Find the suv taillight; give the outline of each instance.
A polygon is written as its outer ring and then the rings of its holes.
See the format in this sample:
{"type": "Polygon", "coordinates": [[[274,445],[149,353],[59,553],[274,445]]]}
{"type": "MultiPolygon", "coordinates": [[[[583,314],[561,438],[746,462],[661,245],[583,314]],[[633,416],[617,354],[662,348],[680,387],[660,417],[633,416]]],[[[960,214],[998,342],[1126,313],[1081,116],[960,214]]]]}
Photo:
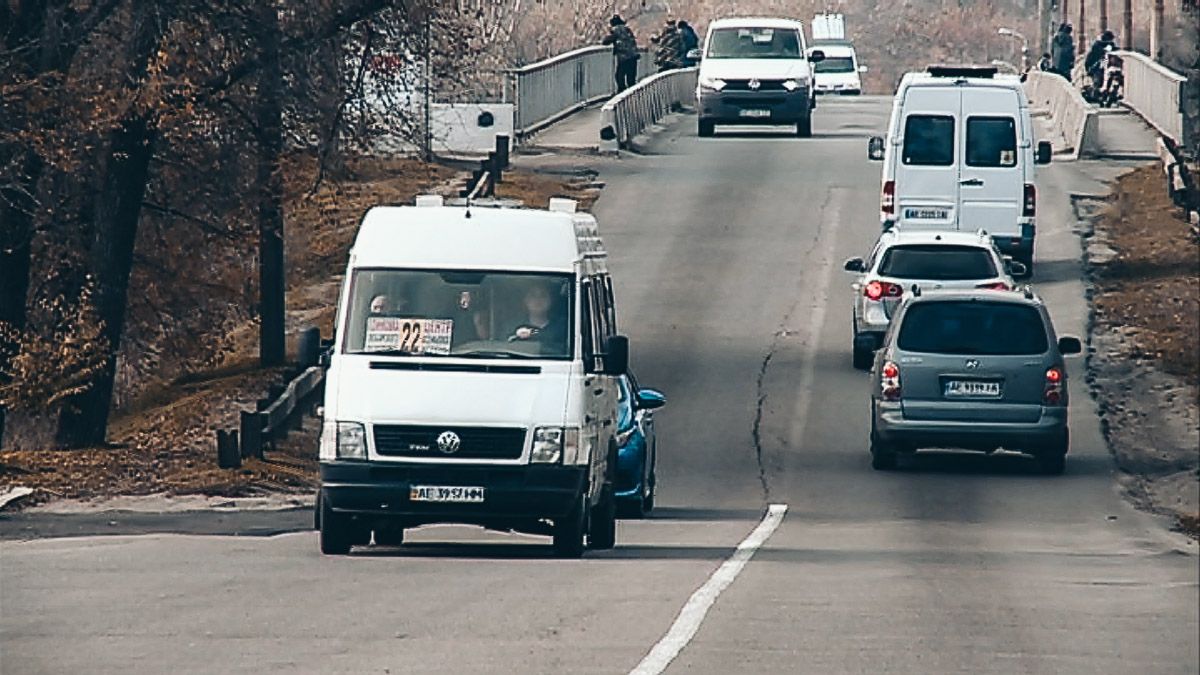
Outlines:
{"type": "Polygon", "coordinates": [[[880,384],[882,398],[887,401],[898,401],[901,397],[901,393],[900,370],[897,364],[891,361],[886,361],[882,367],[880,384]]]}
{"type": "Polygon", "coordinates": [[[1052,367],[1046,370],[1045,377],[1043,400],[1043,405],[1052,406],[1057,406],[1062,404],[1063,398],[1063,384],[1065,377],[1063,370],[1058,367],[1052,367]]]}
{"type": "Polygon", "coordinates": [[[900,285],[889,282],[883,282],[876,280],[868,283],[863,287],[863,292],[864,296],[873,301],[877,301],[884,297],[897,298],[903,295],[903,289],[900,285]]]}
{"type": "Polygon", "coordinates": [[[992,282],[978,285],[977,288],[982,289],[991,290],[1008,291],[1013,289],[1005,282],[992,282]]]}
{"type": "Polygon", "coordinates": [[[1023,211],[1023,217],[1034,217],[1036,213],[1036,187],[1032,184],[1024,184],[1023,211]]]}
{"type": "Polygon", "coordinates": [[[885,214],[890,215],[894,215],[895,211],[895,181],[888,181],[884,182],[881,199],[881,211],[885,214]]]}

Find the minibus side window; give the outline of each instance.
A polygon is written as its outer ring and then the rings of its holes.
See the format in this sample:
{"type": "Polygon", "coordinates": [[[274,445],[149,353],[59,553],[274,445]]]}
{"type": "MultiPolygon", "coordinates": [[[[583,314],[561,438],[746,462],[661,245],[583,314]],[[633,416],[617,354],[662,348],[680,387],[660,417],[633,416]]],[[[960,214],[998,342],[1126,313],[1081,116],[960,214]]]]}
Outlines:
{"type": "Polygon", "coordinates": [[[611,277],[607,275],[604,276],[605,297],[605,301],[609,324],[612,334],[617,334],[618,330],[613,291],[611,277]]]}
{"type": "Polygon", "coordinates": [[[603,368],[603,361],[606,349],[606,341],[609,334],[603,299],[604,289],[602,281],[597,277],[593,277],[591,285],[592,292],[590,296],[591,314],[595,356],[593,367],[599,373],[603,368]]]}
{"type": "Polygon", "coordinates": [[[976,167],[1015,167],[1017,162],[1016,120],[1009,117],[969,117],[967,123],[966,137],[967,141],[966,154],[966,165],[976,167]]]}
{"type": "Polygon", "coordinates": [[[936,115],[909,115],[905,121],[902,160],[905,165],[928,166],[951,166],[954,162],[955,138],[955,121],[953,117],[936,115]]]}

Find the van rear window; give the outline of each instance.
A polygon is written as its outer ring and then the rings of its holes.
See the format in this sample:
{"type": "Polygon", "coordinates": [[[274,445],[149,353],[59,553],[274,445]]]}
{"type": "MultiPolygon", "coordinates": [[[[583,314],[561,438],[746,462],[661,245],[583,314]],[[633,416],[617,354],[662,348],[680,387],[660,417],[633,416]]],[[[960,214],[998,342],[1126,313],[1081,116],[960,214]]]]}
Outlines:
{"type": "Polygon", "coordinates": [[[1005,117],[970,117],[967,122],[967,136],[966,165],[977,167],[1014,167],[1017,162],[1017,144],[1014,118],[1005,117]]]}
{"type": "Polygon", "coordinates": [[[955,121],[953,117],[929,115],[910,115],[905,122],[902,162],[906,165],[929,166],[948,166],[954,164],[955,130],[955,121]]]}
{"type": "Polygon", "coordinates": [[[1049,348],[1045,327],[1040,312],[1032,306],[1007,302],[971,301],[931,301],[912,305],[904,315],[898,338],[898,348],[904,351],[923,353],[961,355],[1043,355],[1049,348]]]}

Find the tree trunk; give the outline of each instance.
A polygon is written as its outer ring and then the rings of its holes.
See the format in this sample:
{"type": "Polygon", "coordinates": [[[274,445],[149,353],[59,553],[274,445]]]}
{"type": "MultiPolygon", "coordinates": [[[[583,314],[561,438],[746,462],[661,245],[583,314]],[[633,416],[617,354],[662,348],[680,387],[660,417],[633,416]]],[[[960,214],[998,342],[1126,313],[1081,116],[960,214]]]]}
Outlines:
{"type": "Polygon", "coordinates": [[[283,196],[280,160],[282,149],[282,109],[283,85],[280,62],[281,35],[276,0],[261,0],[258,14],[262,66],[257,94],[256,111],[258,142],[257,191],[260,244],[260,362],[265,367],[281,365],[285,360],[285,297],[283,196]]]}

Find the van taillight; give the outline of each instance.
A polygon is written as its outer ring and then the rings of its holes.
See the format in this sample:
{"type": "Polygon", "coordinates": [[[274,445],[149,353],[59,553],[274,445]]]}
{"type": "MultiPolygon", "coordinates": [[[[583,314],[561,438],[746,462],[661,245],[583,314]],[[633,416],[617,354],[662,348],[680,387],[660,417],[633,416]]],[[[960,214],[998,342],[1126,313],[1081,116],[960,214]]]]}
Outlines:
{"type": "Polygon", "coordinates": [[[1050,406],[1057,406],[1062,404],[1063,396],[1063,387],[1064,373],[1059,367],[1052,367],[1047,370],[1045,374],[1045,379],[1043,399],[1043,404],[1050,406]]]}
{"type": "Polygon", "coordinates": [[[1032,184],[1024,184],[1023,216],[1028,217],[1034,217],[1036,212],[1036,187],[1032,184]]]}
{"type": "Polygon", "coordinates": [[[900,370],[897,364],[891,361],[886,361],[882,367],[880,385],[882,398],[887,401],[895,401],[900,400],[901,396],[900,370]]]}
{"type": "Polygon", "coordinates": [[[884,182],[881,200],[881,212],[891,215],[895,213],[895,181],[889,181],[884,182]]]}

